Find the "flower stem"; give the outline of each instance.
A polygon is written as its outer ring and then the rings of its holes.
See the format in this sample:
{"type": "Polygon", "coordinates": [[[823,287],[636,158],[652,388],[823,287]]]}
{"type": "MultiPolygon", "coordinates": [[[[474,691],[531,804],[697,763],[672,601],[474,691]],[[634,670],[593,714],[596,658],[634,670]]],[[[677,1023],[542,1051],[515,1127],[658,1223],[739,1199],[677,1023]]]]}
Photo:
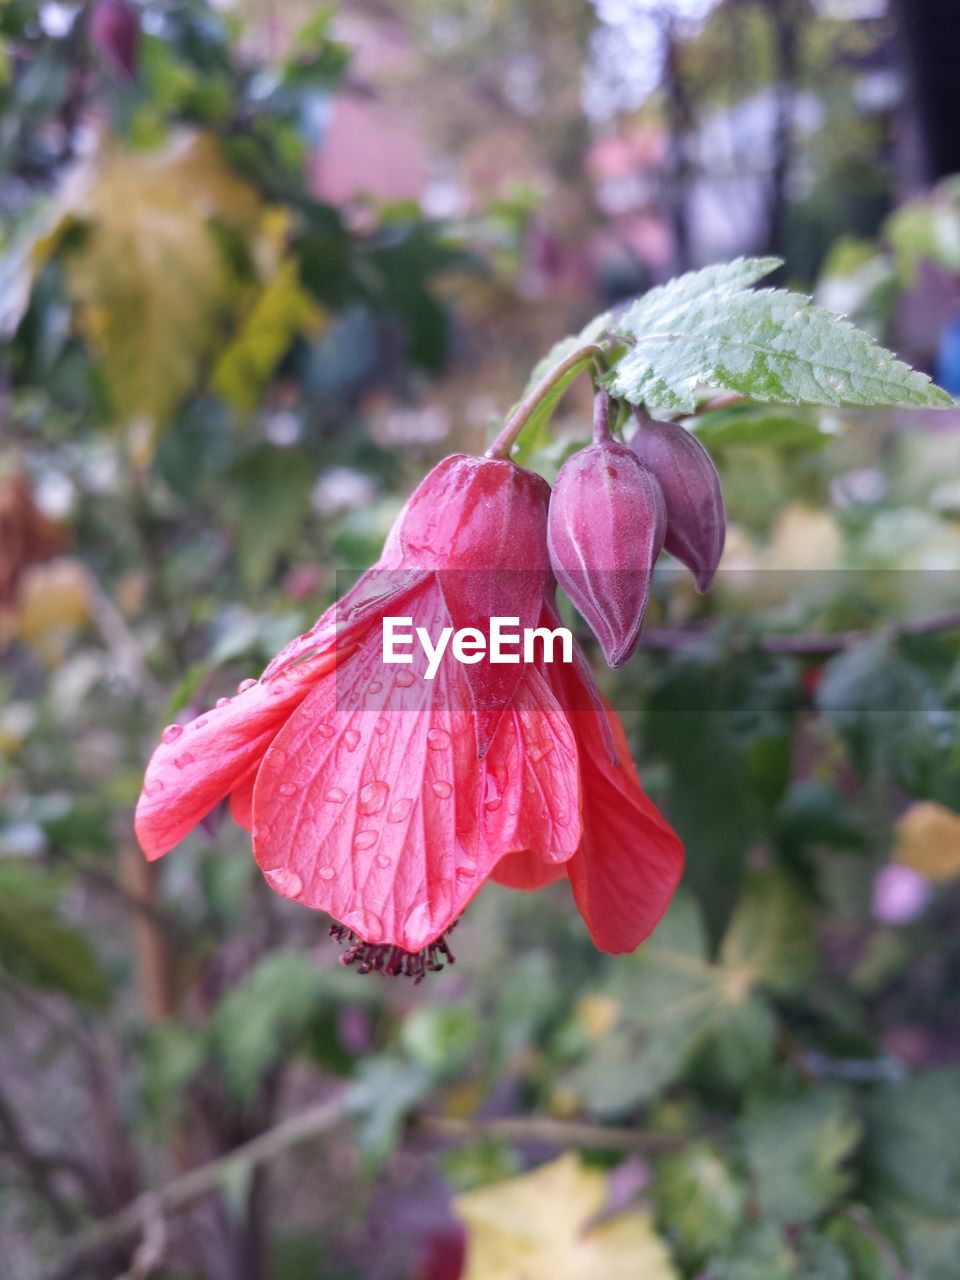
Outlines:
{"type": "Polygon", "coordinates": [[[509,459],[512,447],[540,406],[567,379],[571,380],[583,368],[594,360],[603,358],[603,351],[597,344],[590,344],[576,349],[545,374],[530,392],[517,406],[487,451],[485,457],[509,459]]]}
{"type": "Polygon", "coordinates": [[[610,412],[610,396],[605,390],[598,390],[594,399],[593,424],[593,439],[596,444],[611,440],[610,412]]]}

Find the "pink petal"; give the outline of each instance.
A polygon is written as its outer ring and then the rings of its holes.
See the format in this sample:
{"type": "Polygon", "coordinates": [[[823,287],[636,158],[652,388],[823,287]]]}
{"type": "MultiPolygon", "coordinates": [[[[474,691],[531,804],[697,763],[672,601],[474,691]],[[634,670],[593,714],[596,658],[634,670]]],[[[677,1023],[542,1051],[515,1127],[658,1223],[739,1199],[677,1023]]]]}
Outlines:
{"type": "MultiPolygon", "coordinates": [[[[276,891],[327,912],[369,942],[389,942],[415,952],[438,937],[457,917],[504,853],[530,845],[542,858],[570,858],[580,835],[576,758],[572,738],[553,696],[535,671],[527,675],[484,760],[477,759],[470,695],[459,663],[442,664],[435,681],[423,680],[426,661],[418,651],[412,665],[398,667],[381,664],[381,637],[377,630],[315,690],[279,733],[260,768],[254,792],[254,853],[276,891]]],[[[406,606],[415,623],[435,637],[448,620],[440,593],[431,581],[406,606]]]]}

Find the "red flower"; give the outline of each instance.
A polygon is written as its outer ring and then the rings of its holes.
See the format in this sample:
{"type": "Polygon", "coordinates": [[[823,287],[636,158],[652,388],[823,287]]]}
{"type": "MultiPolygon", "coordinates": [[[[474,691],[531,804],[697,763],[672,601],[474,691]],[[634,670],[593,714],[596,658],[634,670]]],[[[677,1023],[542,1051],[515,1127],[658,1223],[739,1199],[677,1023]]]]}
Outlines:
{"type": "Polygon", "coordinates": [[[228,794],[234,819],[252,832],[255,856],[274,890],[333,916],[336,935],[351,945],[344,959],[364,967],[421,975],[448,954],[443,936],[488,877],[530,888],[569,872],[577,902],[598,945],[616,951],[634,947],[662,915],[681,870],[682,847],[639,788],[619,725],[603,708],[585,665],[460,663],[444,657],[433,680],[425,679],[427,659],[414,645],[411,665],[389,667],[382,662],[382,618],[404,616],[435,640],[443,627],[485,626],[492,616],[519,617],[521,629],[556,623],[546,542],[547,484],[508,461],[454,456],[439,464],[414,493],[388,538],[382,558],[344,599],[278,656],[257,680],[188,725],[169,725],[148,767],[136,819],[137,836],[150,859],[166,852],[228,794]]]}

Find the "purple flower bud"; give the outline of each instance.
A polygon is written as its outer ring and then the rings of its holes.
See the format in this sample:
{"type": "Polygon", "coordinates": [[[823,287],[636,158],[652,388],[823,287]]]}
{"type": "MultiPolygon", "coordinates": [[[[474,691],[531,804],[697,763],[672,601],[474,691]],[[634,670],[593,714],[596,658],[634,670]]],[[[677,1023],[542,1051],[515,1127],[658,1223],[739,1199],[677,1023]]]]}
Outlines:
{"type": "Polygon", "coordinates": [[[688,566],[694,575],[698,592],[703,593],[709,587],[721,557],[725,538],[726,518],[718,472],[708,453],[692,433],[673,423],[656,421],[637,409],[638,431],[630,442],[631,449],[657,479],[663,492],[667,516],[665,549],[688,566]]]}
{"type": "Polygon", "coordinates": [[[548,520],[548,541],[551,563],[556,578],[596,634],[609,665],[615,669],[623,664],[636,648],[647,603],[653,567],[663,545],[666,511],[661,488],[651,473],[629,448],[605,436],[605,406],[602,410],[604,427],[590,446],[574,454],[560,469],[551,497],[548,520]]]}
{"type": "Polygon", "coordinates": [[[113,69],[129,81],[136,75],[139,32],[139,22],[135,8],[125,0],[98,0],[90,12],[90,38],[113,69]]]}

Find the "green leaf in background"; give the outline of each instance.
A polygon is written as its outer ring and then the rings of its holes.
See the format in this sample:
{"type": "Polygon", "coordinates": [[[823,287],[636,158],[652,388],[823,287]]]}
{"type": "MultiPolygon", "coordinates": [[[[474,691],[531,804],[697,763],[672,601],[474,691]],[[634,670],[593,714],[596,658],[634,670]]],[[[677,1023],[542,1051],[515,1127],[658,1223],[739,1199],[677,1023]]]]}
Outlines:
{"type": "Polygon", "coordinates": [[[389,1156],[396,1146],[405,1120],[410,1111],[429,1094],[434,1083],[431,1073],[422,1066],[409,1063],[399,1056],[385,1054],[365,1058],[359,1066],[357,1081],[350,1087],[349,1096],[350,1109],[359,1119],[358,1144],[367,1160],[375,1164],[389,1156]]]}
{"type": "Polygon", "coordinates": [[[231,988],[214,1013],[211,1025],[212,1045],[221,1062],[228,1085],[238,1098],[245,1099],[251,1096],[265,1071],[303,1035],[327,993],[325,970],[318,968],[306,953],[293,950],[279,950],[268,953],[241,982],[231,988]]]}
{"type": "Polygon", "coordinates": [[[752,1105],[741,1124],[746,1158],[753,1179],[755,1199],[764,1218],[785,1224],[809,1221],[832,1207],[851,1186],[852,1177],[845,1165],[860,1141],[861,1126],[845,1094],[821,1088],[794,1100],[763,1102],[752,1105]]]}
{"type": "Polygon", "coordinates": [[[822,430],[816,420],[801,411],[792,411],[773,406],[739,404],[701,413],[685,424],[710,451],[729,448],[763,446],[780,450],[819,450],[832,438],[822,430]]]}
{"type": "Polygon", "coordinates": [[[865,1104],[867,1160],[877,1178],[889,1189],[932,1216],[957,1220],[960,1215],[960,1069],[947,1069],[922,1073],[902,1084],[888,1086],[876,1092],[865,1104]]]}
{"type": "Polygon", "coordinates": [[[763,402],[842,406],[951,407],[953,399],[933,384],[927,376],[913,370],[839,316],[815,306],[805,296],[781,290],[754,291],[744,285],[768,273],[776,263],[768,259],[736,263],[689,274],[642,297],[616,323],[614,332],[630,346],[609,375],[608,386],[614,396],[648,408],[693,413],[699,388],[707,387],[737,392],[763,402]]]}
{"type": "Polygon", "coordinates": [[[771,1225],[763,1224],[738,1237],[727,1251],[713,1259],[703,1275],[703,1280],[798,1280],[798,1276],[795,1255],[778,1230],[771,1225]]]}
{"type": "Polygon", "coordinates": [[[725,935],[716,964],[707,959],[706,940],[699,911],[691,898],[680,892],[653,938],[634,955],[611,962],[608,991],[619,1004],[619,1017],[611,1032],[597,1043],[584,1062],[571,1072],[567,1081],[594,1114],[610,1117],[652,1098],[684,1073],[695,1057],[708,1058],[715,1078],[734,1086],[768,1063],[773,1050],[774,1019],[760,991],[785,992],[804,982],[811,972],[813,952],[809,923],[801,905],[792,901],[785,883],[775,876],[762,874],[751,881],[725,935]]]}
{"type": "Polygon", "coordinates": [[[274,278],[266,284],[255,301],[236,336],[219,358],[213,374],[214,388],[240,412],[249,413],[257,406],[279,363],[296,337],[317,333],[322,323],[322,312],[300,283],[297,262],[290,257],[281,264],[274,278]]]}
{"type": "Polygon", "coordinates": [[[661,1224],[683,1262],[694,1267],[726,1248],[743,1221],[747,1205],[746,1189],[711,1146],[705,1143],[697,1143],[674,1156],[662,1159],[657,1170],[654,1190],[661,1224]]]}
{"type": "Polygon", "coordinates": [[[260,587],[267,579],[281,550],[289,545],[308,509],[313,472],[308,458],[298,450],[276,448],[264,445],[251,451],[228,473],[231,489],[229,502],[237,532],[237,550],[244,579],[250,588],[260,587]]]}
{"type": "Polygon", "coordinates": [[[106,1003],[109,989],[95,950],[84,933],[63,921],[59,914],[61,882],[22,866],[7,862],[0,864],[0,964],[14,979],[65,994],[78,1002],[99,1005],[106,1003]]]}

